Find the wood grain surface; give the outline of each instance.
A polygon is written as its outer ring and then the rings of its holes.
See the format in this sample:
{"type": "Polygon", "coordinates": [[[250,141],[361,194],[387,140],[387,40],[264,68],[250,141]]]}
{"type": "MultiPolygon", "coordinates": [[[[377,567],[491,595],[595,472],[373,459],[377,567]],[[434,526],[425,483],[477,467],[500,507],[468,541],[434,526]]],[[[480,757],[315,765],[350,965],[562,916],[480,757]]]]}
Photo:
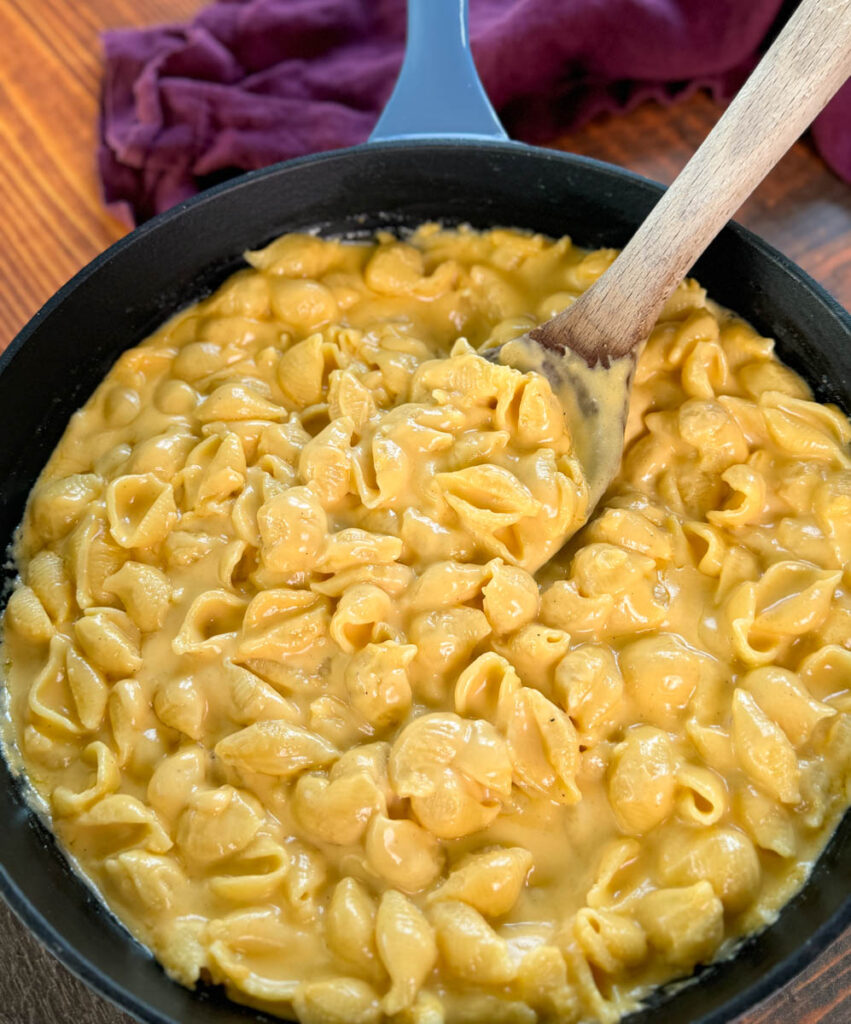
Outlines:
{"type": "Polygon", "coordinates": [[[737,210],[821,112],[851,73],[851,1],[803,0],[694,155],[636,231],[612,267],[565,310],[530,334],[544,349],[571,350],[593,365],[629,355],[647,338],[674,289],[737,210]]]}
{"type": "MultiPolygon", "coordinates": [[[[0,0],[0,350],[5,346],[43,302],[77,270],[125,232],[102,208],[94,167],[97,103],[101,59],[97,33],[103,28],[181,20],[201,6],[200,0],[0,0]]],[[[797,144],[743,207],[738,218],[794,259],[847,306],[851,304],[851,189],[832,176],[806,143],[797,144]]],[[[0,1024],[131,1024],[131,1018],[88,990],[39,946],[4,906],[0,905],[0,1024]]],[[[671,181],[721,113],[706,96],[698,95],[670,111],[649,103],[622,117],[606,116],[557,141],[558,147],[617,163],[664,182],[671,181]]],[[[740,1020],[736,1024],[847,1024],[851,1019],[851,931],[836,941],[809,969],[740,1020]]]]}

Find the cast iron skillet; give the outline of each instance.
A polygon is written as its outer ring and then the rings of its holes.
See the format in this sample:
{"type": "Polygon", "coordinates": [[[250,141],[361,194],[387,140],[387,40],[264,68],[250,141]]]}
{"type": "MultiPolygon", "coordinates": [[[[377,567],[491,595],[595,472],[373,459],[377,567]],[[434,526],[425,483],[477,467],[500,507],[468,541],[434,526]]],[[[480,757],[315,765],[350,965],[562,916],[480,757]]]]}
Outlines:
{"type": "MultiPolygon", "coordinates": [[[[169,313],[207,293],[242,263],[240,254],[288,230],[317,228],[324,233],[366,234],[378,228],[414,226],[427,219],[529,228],[555,237],[567,233],[584,246],[622,246],[660,196],[660,186],[604,163],[508,142],[479,85],[466,44],[466,0],[411,0],[408,53],[399,84],[370,145],[299,160],[250,174],[185,203],[133,232],[85,268],[34,317],[0,359],[0,542],[5,548],[22,516],[26,496],[75,409],[87,399],[121,351],[145,338],[169,313]]],[[[30,811],[10,770],[0,761],[0,891],[14,911],[56,957],[93,988],[148,1024],[238,1024],[247,1020],[272,1022],[273,1018],[229,1003],[218,990],[189,991],[170,981],[142,947],[135,943],[69,868],[51,836],[30,811]]],[[[818,397],[851,411],[851,319],[816,283],[780,254],[741,227],[729,225],[693,270],[715,299],[745,316],[762,332],[777,339],[779,356],[808,379],[818,397]]],[[[661,990],[629,1024],[647,1024],[661,1011],[668,1024],[719,1024],[744,1011],[795,975],[851,922],[851,818],[847,815],[803,890],[766,932],[748,942],[731,961],[703,970],[695,984],[661,990]]]]}

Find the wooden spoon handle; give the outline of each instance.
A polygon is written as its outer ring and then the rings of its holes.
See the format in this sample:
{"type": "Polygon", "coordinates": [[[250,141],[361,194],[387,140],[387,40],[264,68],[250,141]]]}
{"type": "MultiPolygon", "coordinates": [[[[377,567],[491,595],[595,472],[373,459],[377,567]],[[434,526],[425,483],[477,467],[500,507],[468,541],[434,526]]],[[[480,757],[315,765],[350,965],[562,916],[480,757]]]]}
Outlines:
{"type": "Polygon", "coordinates": [[[670,293],[724,225],[851,74],[851,0],[804,0],[707,138],[651,212],[609,270],[565,312],[537,330],[546,333],[541,344],[569,347],[593,363],[623,356],[648,336],[670,293]]]}

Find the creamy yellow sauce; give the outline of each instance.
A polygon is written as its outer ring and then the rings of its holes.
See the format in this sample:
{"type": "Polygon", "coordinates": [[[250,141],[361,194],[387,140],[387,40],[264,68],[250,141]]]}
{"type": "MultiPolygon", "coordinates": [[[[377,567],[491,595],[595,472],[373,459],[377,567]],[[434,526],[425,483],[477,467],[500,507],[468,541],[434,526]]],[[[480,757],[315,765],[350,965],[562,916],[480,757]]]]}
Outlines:
{"type": "MultiPolygon", "coordinates": [[[[588,493],[588,512],[592,511],[608,486],[617,474],[621,462],[629,401],[629,392],[636,361],[636,351],[610,361],[609,365],[597,364],[591,367],[580,355],[568,349],[562,353],[544,350],[540,344],[525,334],[499,345],[499,362],[527,373],[535,373],[547,379],[562,410],[572,446],[581,467],[588,493]]],[[[552,555],[562,546],[567,536],[560,542],[553,537],[552,555]]],[[[584,520],[570,525],[577,529],[584,520]]]]}
{"type": "Polygon", "coordinates": [[[771,344],[686,281],[670,300],[636,365],[622,467],[585,527],[553,558],[562,538],[584,521],[597,498],[583,469],[594,455],[542,376],[491,363],[476,352],[510,341],[566,306],[604,271],[615,255],[504,229],[482,233],[425,225],[403,244],[387,235],[359,245],[288,235],[246,258],[251,265],[123,356],[69,427],[31,494],[16,551],[21,578],[5,613],[4,665],[10,718],[9,758],[18,757],[61,842],[120,918],[181,984],[222,983],[234,999],[312,1024],[463,1021],[615,1021],[658,985],[728,952],[737,939],[764,926],[801,885],[848,803],[851,768],[851,427],[839,410],[814,403],[804,382],[775,359],[771,344]]]}

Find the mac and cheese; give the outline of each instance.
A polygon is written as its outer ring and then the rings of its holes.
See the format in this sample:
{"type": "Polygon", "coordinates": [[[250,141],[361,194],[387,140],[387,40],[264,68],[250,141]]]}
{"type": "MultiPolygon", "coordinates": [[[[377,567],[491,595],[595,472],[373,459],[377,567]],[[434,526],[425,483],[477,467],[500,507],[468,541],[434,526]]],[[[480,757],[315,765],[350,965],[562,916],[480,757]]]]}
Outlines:
{"type": "Polygon", "coordinates": [[[16,552],[21,578],[5,609],[5,669],[13,746],[62,843],[119,917],[180,983],[223,983],[234,999],[312,1024],[462,1021],[615,1021],[655,986],[729,952],[738,938],[766,925],[801,884],[848,803],[851,780],[851,427],[839,410],[814,403],[806,384],[773,356],[771,343],[686,281],[668,303],[637,364],[621,471],[586,525],[535,577],[530,573],[589,512],[589,492],[560,408],[545,378],[488,362],[477,351],[516,337],[571,303],[615,257],[515,231],[424,226],[403,242],[387,235],[356,244],[291,234],[246,257],[250,265],[121,357],[85,407],[76,413],[30,497],[16,552]]]}

